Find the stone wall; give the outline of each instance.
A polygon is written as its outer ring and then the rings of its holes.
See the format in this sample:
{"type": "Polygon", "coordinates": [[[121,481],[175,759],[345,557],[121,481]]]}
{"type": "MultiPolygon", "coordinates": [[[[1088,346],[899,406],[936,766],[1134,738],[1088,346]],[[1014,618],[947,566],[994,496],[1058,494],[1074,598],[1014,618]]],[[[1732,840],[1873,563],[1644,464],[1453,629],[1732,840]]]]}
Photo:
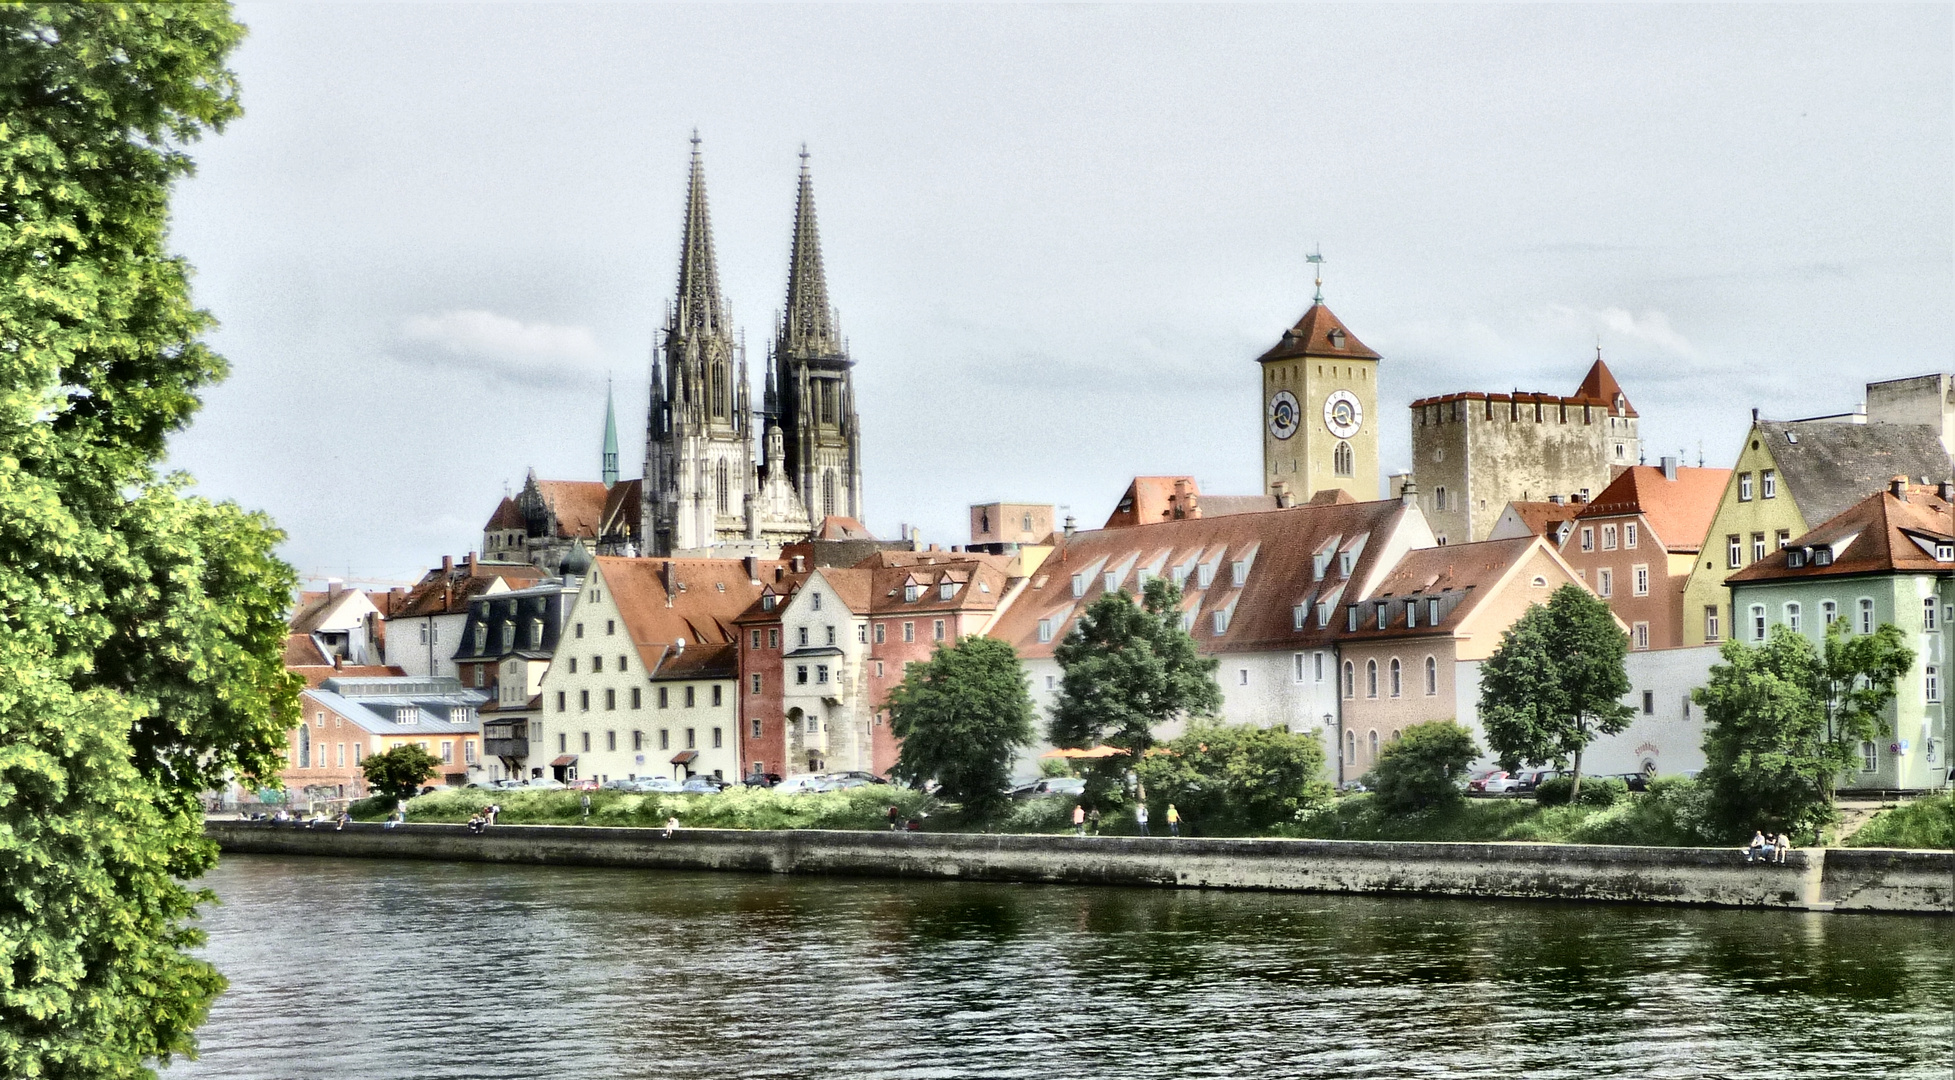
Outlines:
{"type": "Polygon", "coordinates": [[[1955,858],[1948,853],[1869,850],[1794,851],[1785,865],[1748,864],[1736,850],[1509,844],[1387,843],[1251,839],[1192,839],[810,831],[681,830],[668,840],[655,829],[500,825],[479,836],[453,825],[350,825],[344,830],[212,820],[206,830],[228,852],[940,879],[1650,903],[1820,910],[1955,913],[1955,858]]]}

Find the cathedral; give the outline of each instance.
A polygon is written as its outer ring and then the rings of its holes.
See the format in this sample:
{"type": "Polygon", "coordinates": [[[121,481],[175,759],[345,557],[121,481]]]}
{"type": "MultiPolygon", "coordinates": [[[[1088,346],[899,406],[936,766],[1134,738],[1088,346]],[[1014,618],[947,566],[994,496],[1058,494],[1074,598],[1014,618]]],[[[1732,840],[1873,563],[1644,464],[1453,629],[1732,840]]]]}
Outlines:
{"type": "Polygon", "coordinates": [[[647,555],[760,554],[806,538],[830,517],[862,519],[860,443],[851,361],[828,300],[806,151],[802,151],[784,313],[778,318],[767,361],[761,409],[753,409],[743,337],[734,328],[729,306],[720,291],[699,143],[694,134],[676,293],[654,351],[641,517],[647,555]]]}

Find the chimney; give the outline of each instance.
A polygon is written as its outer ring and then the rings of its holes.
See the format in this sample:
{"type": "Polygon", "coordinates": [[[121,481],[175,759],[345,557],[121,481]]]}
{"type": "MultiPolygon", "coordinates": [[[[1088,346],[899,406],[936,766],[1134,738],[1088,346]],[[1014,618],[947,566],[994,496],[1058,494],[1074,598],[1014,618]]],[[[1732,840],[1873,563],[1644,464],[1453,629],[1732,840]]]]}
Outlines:
{"type": "Polygon", "coordinates": [[[337,598],[343,590],[343,583],[341,579],[335,578],[328,578],[326,584],[326,592],[329,600],[337,598]]]}
{"type": "Polygon", "coordinates": [[[463,565],[466,570],[472,571],[475,560],[475,553],[471,551],[466,553],[463,558],[463,565]]]}
{"type": "Polygon", "coordinates": [[[1756,406],[1751,409],[1751,414],[1752,422],[1754,426],[1759,422],[1759,410],[1756,406]]]}
{"type": "Polygon", "coordinates": [[[805,572],[805,556],[797,554],[791,560],[793,572],[798,574],[805,572]]]}
{"type": "Polygon", "coordinates": [[[1416,506],[1418,501],[1418,488],[1415,481],[1408,475],[1401,485],[1399,495],[1401,504],[1406,507],[1416,506]]]}
{"type": "Polygon", "coordinates": [[[454,568],[453,557],[445,554],[442,558],[441,570],[444,576],[451,574],[454,568]]]}
{"type": "Polygon", "coordinates": [[[1063,529],[1063,536],[1068,539],[1072,538],[1076,530],[1075,517],[1069,514],[1064,518],[1063,529]]]}
{"type": "Polygon", "coordinates": [[[1889,482],[1889,493],[1899,501],[1906,502],[1908,481],[1904,475],[1894,475],[1889,482]]]}
{"type": "Polygon", "coordinates": [[[1272,493],[1279,508],[1287,508],[1292,506],[1294,502],[1288,481],[1277,481],[1272,486],[1272,493]]]}
{"type": "Polygon", "coordinates": [[[742,559],[743,567],[749,580],[753,581],[758,579],[757,571],[758,561],[756,556],[749,555],[742,559]]]}
{"type": "Polygon", "coordinates": [[[1678,477],[1678,459],[1674,456],[1662,456],[1660,460],[1660,468],[1665,479],[1669,481],[1676,481],[1678,477]]]}
{"type": "Polygon", "coordinates": [[[666,595],[666,607],[672,606],[672,599],[677,590],[675,568],[673,560],[666,558],[661,567],[662,584],[666,595]]]}
{"type": "Polygon", "coordinates": [[[1937,493],[1941,500],[1945,502],[1955,502],[1955,484],[1945,480],[1939,483],[1937,493]]]}

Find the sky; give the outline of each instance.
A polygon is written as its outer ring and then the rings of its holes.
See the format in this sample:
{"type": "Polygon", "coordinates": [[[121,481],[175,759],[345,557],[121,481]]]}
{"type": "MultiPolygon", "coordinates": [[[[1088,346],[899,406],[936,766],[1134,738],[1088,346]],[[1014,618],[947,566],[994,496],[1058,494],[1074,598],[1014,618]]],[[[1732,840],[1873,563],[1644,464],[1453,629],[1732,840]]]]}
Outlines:
{"type": "Polygon", "coordinates": [[[1191,474],[1211,494],[1256,493],[1261,473],[1259,356],[1311,302],[1310,251],[1323,252],[1326,303],[1382,360],[1379,373],[1382,470],[1410,465],[1409,401],[1460,390],[1572,392],[1600,347],[1640,415],[1645,454],[1729,465],[1751,417],[1791,418],[1853,409],[1866,381],[1955,368],[1955,7],[1924,6],[1002,6],[334,5],[239,5],[244,117],[193,148],[200,170],[177,190],[171,244],[196,266],[195,298],[222,322],[212,341],[232,367],[170,454],[208,494],[272,513],[300,575],[402,584],[480,544],[482,523],[525,476],[597,480],[606,385],[615,389],[627,476],[641,471],[651,345],[675,285],[690,133],[700,132],[722,285],[760,378],[774,316],[783,302],[799,149],[808,146],[832,301],[855,360],[868,526],[889,538],[904,524],[945,545],[967,541],[970,503],[1045,501],[1097,527],[1134,474],[1191,474]]]}

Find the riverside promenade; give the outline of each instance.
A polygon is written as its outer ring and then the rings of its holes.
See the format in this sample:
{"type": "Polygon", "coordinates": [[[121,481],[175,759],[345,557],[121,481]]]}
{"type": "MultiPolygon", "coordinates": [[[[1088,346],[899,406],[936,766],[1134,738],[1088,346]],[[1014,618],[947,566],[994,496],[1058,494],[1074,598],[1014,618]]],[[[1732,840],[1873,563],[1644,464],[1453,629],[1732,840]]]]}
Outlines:
{"type": "Polygon", "coordinates": [[[353,823],[344,828],[212,819],[205,829],[225,852],[787,874],[1361,894],[1382,894],[1688,905],[1818,911],[1955,914],[1955,856],[1948,852],[1871,849],[1795,849],[1784,864],[1748,863],[1736,849],[1488,843],[1394,843],[1321,840],[1096,837],[903,833],[865,831],[681,829],[668,839],[656,828],[499,825],[477,835],[458,825],[353,823]]]}

